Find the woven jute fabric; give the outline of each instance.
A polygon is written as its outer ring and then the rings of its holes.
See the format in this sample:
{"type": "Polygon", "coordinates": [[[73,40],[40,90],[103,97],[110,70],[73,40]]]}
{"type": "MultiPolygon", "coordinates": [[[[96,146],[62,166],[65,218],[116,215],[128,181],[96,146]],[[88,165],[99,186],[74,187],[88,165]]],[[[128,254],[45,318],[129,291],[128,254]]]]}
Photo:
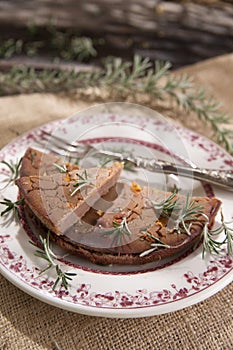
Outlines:
{"type": "MultiPolygon", "coordinates": [[[[228,350],[233,349],[233,334],[232,301],[233,287],[232,283],[216,294],[204,301],[179,311],[162,315],[137,319],[110,319],[81,315],[59,309],[37,300],[26,294],[7,281],[4,277],[0,276],[0,350],[55,349],[56,342],[62,350],[93,350],[132,349],[139,350],[154,349],[163,350],[176,349],[215,350],[228,350]]],[[[73,95],[34,94],[4,97],[0,99],[0,146],[3,146],[19,135],[37,126],[56,119],[66,117],[99,101],[98,92],[81,92],[73,95]]],[[[225,111],[232,114],[233,110],[232,79],[233,73],[233,55],[227,55],[188,67],[182,70],[189,73],[223,104],[225,111]]],[[[183,124],[208,136],[211,135],[210,130],[194,118],[180,115],[178,122],[183,124]]],[[[175,117],[170,110],[169,116],[175,117]]]]}

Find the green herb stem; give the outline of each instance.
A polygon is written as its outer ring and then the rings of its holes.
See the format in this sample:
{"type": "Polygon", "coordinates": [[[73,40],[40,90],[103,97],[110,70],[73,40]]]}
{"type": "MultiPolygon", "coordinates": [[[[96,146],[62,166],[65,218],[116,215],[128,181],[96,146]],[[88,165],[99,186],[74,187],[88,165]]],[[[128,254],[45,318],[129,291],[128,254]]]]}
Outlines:
{"type": "Polygon", "coordinates": [[[170,101],[174,109],[174,102],[177,107],[177,111],[183,110],[186,114],[193,113],[200,120],[210,125],[218,142],[225,147],[228,152],[233,153],[232,139],[233,137],[233,131],[226,129],[225,125],[229,122],[229,117],[221,112],[221,105],[208,95],[203,88],[197,87],[192,78],[184,74],[175,76],[170,73],[171,64],[168,62],[150,62],[148,58],[143,59],[136,54],[132,62],[125,62],[120,58],[108,58],[105,62],[102,69],[90,71],[60,70],[48,70],[36,71],[31,68],[13,68],[9,73],[0,73],[0,84],[1,82],[0,94],[7,94],[49,91],[53,92],[92,87],[106,88],[110,93],[119,94],[124,97],[130,94],[140,94],[145,93],[159,100],[165,100],[170,101]]]}
{"type": "Polygon", "coordinates": [[[131,235],[131,231],[130,230],[127,222],[127,218],[130,214],[130,212],[129,211],[128,215],[123,217],[120,223],[114,220],[112,224],[113,226],[113,228],[108,230],[101,231],[102,234],[107,235],[111,235],[116,243],[117,246],[121,244],[122,237],[126,235],[126,236],[130,236],[131,235]]]}
{"type": "Polygon", "coordinates": [[[12,215],[16,215],[16,218],[19,219],[21,218],[19,208],[22,203],[23,203],[24,199],[25,198],[22,198],[14,202],[13,203],[10,199],[4,198],[4,200],[2,201],[0,201],[0,205],[1,204],[7,207],[2,211],[1,211],[0,215],[3,216],[9,214],[11,212],[14,214],[12,215]]]}
{"type": "Polygon", "coordinates": [[[63,272],[60,265],[57,262],[57,257],[53,252],[50,247],[50,238],[49,240],[50,233],[48,232],[46,239],[41,236],[39,236],[39,240],[41,244],[42,248],[38,249],[38,248],[37,245],[32,242],[30,242],[31,244],[37,248],[36,252],[33,254],[36,256],[47,261],[47,266],[43,269],[42,269],[40,273],[43,273],[48,270],[52,268],[56,268],[55,269],[57,276],[52,289],[55,290],[57,287],[59,283],[67,290],[69,286],[69,281],[71,281],[73,276],[76,276],[76,273],[63,272]]]}
{"type": "Polygon", "coordinates": [[[10,171],[9,180],[9,182],[14,181],[19,177],[19,173],[21,164],[22,162],[22,158],[19,158],[21,159],[15,162],[12,161],[8,162],[4,160],[1,161],[0,163],[1,163],[7,166],[7,167],[10,171]]]}

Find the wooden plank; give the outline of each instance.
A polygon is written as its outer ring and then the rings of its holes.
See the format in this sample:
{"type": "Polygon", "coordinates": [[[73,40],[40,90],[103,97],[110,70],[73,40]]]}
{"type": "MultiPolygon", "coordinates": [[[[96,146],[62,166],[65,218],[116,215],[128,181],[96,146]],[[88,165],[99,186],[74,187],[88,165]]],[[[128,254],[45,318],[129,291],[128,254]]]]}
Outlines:
{"type": "Polygon", "coordinates": [[[100,57],[107,54],[119,55],[128,58],[137,53],[155,59],[170,60],[176,67],[233,51],[233,8],[232,1],[209,0],[189,1],[128,0],[97,0],[93,1],[83,0],[56,0],[39,0],[35,1],[27,0],[5,0],[0,2],[0,21],[2,34],[8,35],[8,30],[17,32],[19,27],[25,27],[30,23],[40,26],[47,26],[52,23],[58,28],[65,30],[70,28],[74,28],[81,33],[96,37],[101,37],[105,39],[105,45],[99,54],[100,57]]]}

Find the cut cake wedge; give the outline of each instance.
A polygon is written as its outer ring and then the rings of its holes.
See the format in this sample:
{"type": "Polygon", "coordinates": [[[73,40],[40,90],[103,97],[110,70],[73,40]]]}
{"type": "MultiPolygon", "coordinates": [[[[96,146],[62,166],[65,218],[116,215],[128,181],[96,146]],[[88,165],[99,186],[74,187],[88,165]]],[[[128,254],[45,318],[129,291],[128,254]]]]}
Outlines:
{"type": "Polygon", "coordinates": [[[31,176],[21,177],[16,180],[16,185],[19,187],[20,195],[35,214],[46,226],[50,230],[58,235],[62,235],[67,229],[75,223],[80,220],[99,198],[107,193],[111,187],[113,187],[119,178],[123,167],[123,163],[114,163],[110,168],[92,168],[85,170],[81,169],[73,170],[69,172],[63,173],[58,172],[49,176],[31,176]]]}

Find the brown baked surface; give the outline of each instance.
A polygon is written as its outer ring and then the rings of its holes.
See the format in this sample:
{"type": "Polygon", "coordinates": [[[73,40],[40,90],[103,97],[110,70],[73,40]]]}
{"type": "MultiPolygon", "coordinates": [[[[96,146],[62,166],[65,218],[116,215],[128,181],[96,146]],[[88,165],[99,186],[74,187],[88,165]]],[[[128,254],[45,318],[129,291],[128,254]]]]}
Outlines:
{"type": "MultiPolygon", "coordinates": [[[[192,198],[196,204],[200,204],[205,217],[199,215],[198,221],[192,224],[191,235],[184,233],[179,233],[170,226],[168,220],[160,217],[160,213],[148,205],[148,198],[155,202],[160,202],[171,194],[146,187],[142,188],[137,191],[126,183],[118,181],[123,165],[115,162],[110,168],[93,168],[84,170],[76,166],[73,170],[73,164],[67,164],[67,172],[61,174],[53,163],[61,164],[61,159],[52,155],[48,155],[33,149],[27,149],[22,162],[21,177],[16,182],[20,192],[20,196],[25,199],[24,210],[29,213],[31,218],[36,221],[42,233],[51,232],[51,238],[64,249],[86,258],[95,263],[104,264],[143,264],[173,256],[186,251],[196,245],[199,240],[206,217],[209,217],[209,226],[212,227],[217,212],[221,204],[219,200],[215,198],[200,197],[192,198]],[[124,217],[127,217],[127,224],[131,234],[123,234],[117,237],[115,233],[108,234],[114,227],[113,223],[121,223],[124,217]],[[145,231],[170,247],[162,247],[151,253],[144,256],[139,255],[149,249],[154,241],[143,234],[145,231]],[[91,183],[71,195],[75,185],[85,171],[91,183]],[[36,173],[30,176],[22,176],[22,175],[36,173]],[[42,172],[46,176],[40,176],[42,167],[42,172]]],[[[180,205],[185,201],[185,197],[178,195],[180,205]]]]}
{"type": "Polygon", "coordinates": [[[16,180],[16,184],[19,188],[20,194],[25,200],[27,204],[35,214],[48,228],[58,235],[63,234],[66,229],[82,217],[99,198],[108,192],[111,187],[116,183],[119,178],[123,165],[120,163],[114,163],[111,167],[98,169],[96,168],[91,168],[86,171],[91,183],[80,189],[72,196],[75,186],[80,179],[80,176],[84,176],[84,169],[79,169],[73,170],[69,172],[63,173],[56,172],[55,174],[48,176],[31,176],[21,177],[16,180]]]}
{"type": "MultiPolygon", "coordinates": [[[[95,208],[90,209],[83,217],[81,221],[79,221],[71,227],[62,235],[58,235],[51,231],[50,236],[58,245],[73,254],[78,255],[87,259],[94,263],[107,265],[112,264],[131,265],[144,264],[170,257],[180,254],[184,254],[194,246],[200,240],[200,236],[204,224],[203,217],[197,224],[193,225],[191,237],[184,233],[178,233],[168,230],[165,226],[163,227],[156,221],[156,217],[153,209],[149,209],[141,207],[143,193],[133,194],[127,205],[124,209],[131,209],[133,214],[128,223],[131,232],[131,236],[124,236],[122,241],[118,246],[115,242],[114,237],[105,233],[110,227],[111,220],[117,214],[111,211],[111,206],[103,216],[99,217],[99,207],[96,201],[95,208]],[[141,258],[140,253],[151,248],[151,242],[141,238],[140,230],[147,226],[150,219],[150,226],[149,232],[171,247],[168,248],[161,248],[141,258]],[[106,227],[99,228],[99,224],[104,222],[102,221],[106,219],[106,227]]],[[[222,202],[214,198],[201,197],[192,199],[203,206],[203,213],[208,216],[210,223],[210,227],[212,226],[217,212],[222,202]]],[[[43,223],[35,217],[26,204],[24,210],[29,211],[31,219],[37,222],[41,234],[48,232],[48,226],[43,223]]],[[[110,197],[116,195],[115,188],[112,188],[108,194],[102,197],[105,203],[110,201],[110,197]]],[[[126,186],[125,195],[129,197],[129,186],[126,186]]],[[[165,194],[158,192],[158,198],[165,194]]],[[[117,199],[115,201],[117,206],[117,199]]]]}
{"type": "MultiPolygon", "coordinates": [[[[85,223],[80,227],[78,232],[75,232],[75,227],[69,230],[64,236],[60,237],[53,235],[53,239],[63,248],[73,253],[78,254],[88,259],[94,263],[105,264],[144,264],[163,259],[169,257],[174,256],[178,253],[185,252],[194,246],[200,240],[200,236],[204,224],[203,217],[197,224],[193,225],[191,237],[186,234],[168,230],[165,225],[162,229],[156,220],[155,213],[153,209],[142,208],[139,215],[133,212],[133,219],[127,223],[131,233],[130,236],[123,235],[120,245],[116,244],[116,239],[107,233],[105,235],[103,228],[96,229],[89,232],[85,233],[85,223]],[[141,230],[148,226],[148,222],[150,227],[149,231],[153,236],[158,238],[164,243],[170,246],[167,248],[161,248],[143,257],[140,256],[141,253],[151,248],[151,242],[141,238],[141,230]],[[84,233],[80,231],[84,225],[84,233]],[[154,223],[152,223],[152,215],[154,223]]],[[[208,216],[212,227],[214,218],[221,204],[216,198],[205,198],[193,198],[195,201],[203,206],[203,213],[208,216]]],[[[141,198],[134,198],[141,195],[137,194],[129,203],[129,208],[138,210],[137,201],[141,202],[141,198]]],[[[108,217],[115,216],[115,213],[109,213],[108,217]]],[[[108,232],[108,226],[105,231],[108,232]]]]}
{"type": "MultiPolygon", "coordinates": [[[[22,158],[22,161],[20,169],[20,177],[38,175],[42,176],[55,174],[57,173],[57,169],[54,165],[54,163],[61,165],[63,164],[62,160],[57,156],[52,154],[45,153],[33,148],[28,148],[22,158]]],[[[66,166],[69,171],[76,169],[79,169],[79,166],[75,164],[67,163],[66,162],[66,166]]]]}

